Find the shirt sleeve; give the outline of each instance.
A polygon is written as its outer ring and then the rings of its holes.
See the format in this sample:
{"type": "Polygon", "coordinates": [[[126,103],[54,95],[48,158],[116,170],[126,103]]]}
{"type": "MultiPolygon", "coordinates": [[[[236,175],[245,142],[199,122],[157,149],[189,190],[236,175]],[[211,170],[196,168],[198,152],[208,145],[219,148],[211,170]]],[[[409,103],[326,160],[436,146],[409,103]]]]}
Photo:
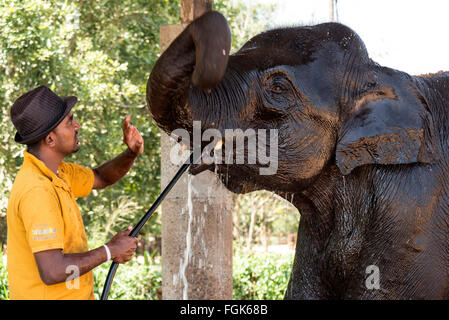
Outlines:
{"type": "Polygon", "coordinates": [[[70,184],[73,194],[75,198],[84,197],[88,196],[93,188],[94,180],[94,173],[92,169],[71,163],[64,163],[62,170],[63,170],[68,183],[70,184]]]}
{"type": "Polygon", "coordinates": [[[43,187],[34,188],[25,194],[21,200],[19,210],[20,214],[25,230],[28,243],[33,253],[46,250],[55,249],[64,249],[64,225],[59,201],[51,186],[43,187]]]}

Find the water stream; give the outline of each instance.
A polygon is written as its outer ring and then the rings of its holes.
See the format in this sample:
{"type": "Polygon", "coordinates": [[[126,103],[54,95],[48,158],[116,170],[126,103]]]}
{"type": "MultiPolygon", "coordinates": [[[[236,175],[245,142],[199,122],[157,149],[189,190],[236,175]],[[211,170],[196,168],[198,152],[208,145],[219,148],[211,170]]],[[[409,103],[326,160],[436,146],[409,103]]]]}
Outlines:
{"type": "Polygon", "coordinates": [[[181,265],[180,270],[180,277],[183,282],[183,299],[188,301],[188,281],[186,275],[186,269],[189,263],[191,256],[192,237],[191,236],[191,225],[193,221],[193,216],[192,193],[192,177],[189,173],[187,176],[188,182],[187,180],[188,193],[187,202],[188,216],[189,214],[188,221],[188,225],[186,235],[186,247],[184,251],[184,258],[181,265]]]}

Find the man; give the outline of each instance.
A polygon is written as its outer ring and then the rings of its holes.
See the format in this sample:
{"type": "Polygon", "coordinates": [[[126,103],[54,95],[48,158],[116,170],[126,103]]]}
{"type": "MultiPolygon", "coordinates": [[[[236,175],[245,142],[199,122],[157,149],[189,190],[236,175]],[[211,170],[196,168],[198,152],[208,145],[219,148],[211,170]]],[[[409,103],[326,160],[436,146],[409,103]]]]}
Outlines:
{"type": "Polygon", "coordinates": [[[109,260],[124,263],[130,260],[136,248],[136,239],[129,236],[130,228],[119,232],[105,245],[89,251],[82,219],[75,198],[87,196],[92,189],[101,189],[116,182],[128,172],[137,156],[143,152],[143,140],[136,128],[130,124],[130,117],[126,116],[123,125],[124,141],[128,148],[121,155],[93,170],[78,165],[62,162],[65,157],[79,150],[78,132],[81,126],[73,117],[71,110],[77,101],[76,97],[61,98],[45,86],[40,86],[21,96],[11,108],[11,119],[17,131],[14,141],[29,146],[24,153],[24,161],[16,177],[9,200],[7,214],[8,233],[7,238],[8,257],[7,264],[11,299],[93,299],[93,278],[92,269],[109,260]]]}

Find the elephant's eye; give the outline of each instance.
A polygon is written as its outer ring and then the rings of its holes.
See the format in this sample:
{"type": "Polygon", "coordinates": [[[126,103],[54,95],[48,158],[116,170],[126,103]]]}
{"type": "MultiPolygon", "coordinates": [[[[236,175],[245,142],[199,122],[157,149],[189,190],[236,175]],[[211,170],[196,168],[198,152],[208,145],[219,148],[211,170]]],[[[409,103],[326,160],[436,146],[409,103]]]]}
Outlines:
{"type": "Polygon", "coordinates": [[[263,90],[264,108],[260,112],[260,118],[266,119],[278,119],[286,114],[286,110],[293,106],[297,105],[300,101],[296,87],[289,76],[287,72],[278,69],[265,74],[262,82],[263,90]]]}
{"type": "Polygon", "coordinates": [[[289,89],[289,85],[288,80],[284,79],[272,79],[272,80],[269,85],[268,89],[271,93],[278,94],[282,94],[288,91],[289,89]]]}
{"type": "Polygon", "coordinates": [[[282,86],[273,86],[275,87],[271,88],[271,92],[272,91],[276,93],[282,93],[283,91],[283,90],[282,86]]]}

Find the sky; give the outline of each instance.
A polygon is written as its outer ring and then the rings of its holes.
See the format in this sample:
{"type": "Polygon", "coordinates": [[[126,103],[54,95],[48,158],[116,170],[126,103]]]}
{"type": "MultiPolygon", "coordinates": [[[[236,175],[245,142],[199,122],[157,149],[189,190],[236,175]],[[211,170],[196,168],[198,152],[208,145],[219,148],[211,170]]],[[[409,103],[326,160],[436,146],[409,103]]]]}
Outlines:
{"type": "MultiPolygon", "coordinates": [[[[403,71],[413,75],[437,72],[442,70],[449,71],[449,0],[337,0],[338,22],[345,24],[356,32],[364,42],[372,59],[381,65],[403,71]]],[[[279,26],[297,24],[314,24],[330,21],[330,0],[246,0],[255,3],[277,3],[277,8],[274,13],[275,17],[274,25],[279,26]]]]}

